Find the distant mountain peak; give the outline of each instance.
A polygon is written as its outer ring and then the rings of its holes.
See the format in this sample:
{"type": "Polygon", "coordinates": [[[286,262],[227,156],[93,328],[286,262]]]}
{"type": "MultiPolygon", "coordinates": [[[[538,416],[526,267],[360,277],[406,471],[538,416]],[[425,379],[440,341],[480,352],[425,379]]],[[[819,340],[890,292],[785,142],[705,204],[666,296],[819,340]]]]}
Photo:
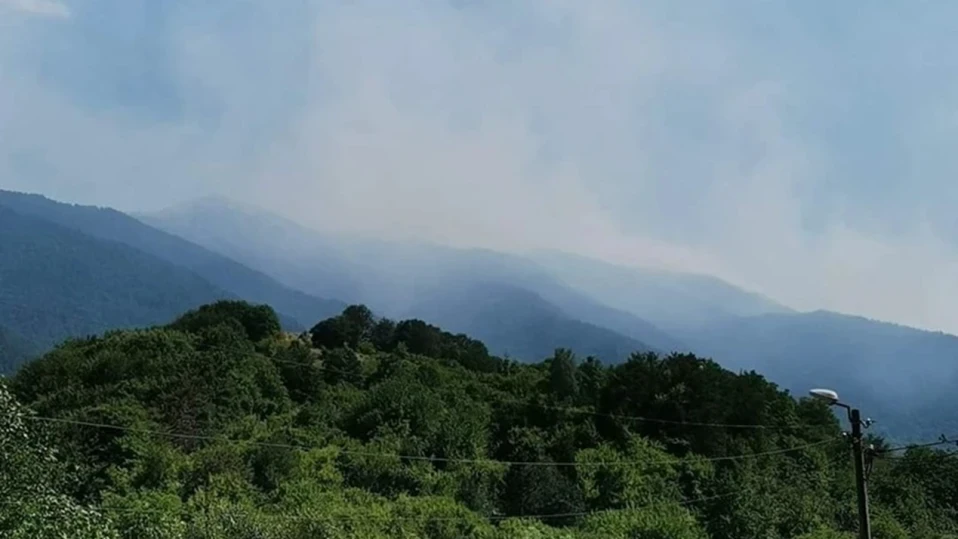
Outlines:
{"type": "Polygon", "coordinates": [[[211,194],[191,199],[175,204],[154,212],[141,212],[137,217],[154,215],[158,216],[213,212],[235,212],[245,214],[261,214],[266,213],[257,207],[238,201],[222,194],[211,194]]]}

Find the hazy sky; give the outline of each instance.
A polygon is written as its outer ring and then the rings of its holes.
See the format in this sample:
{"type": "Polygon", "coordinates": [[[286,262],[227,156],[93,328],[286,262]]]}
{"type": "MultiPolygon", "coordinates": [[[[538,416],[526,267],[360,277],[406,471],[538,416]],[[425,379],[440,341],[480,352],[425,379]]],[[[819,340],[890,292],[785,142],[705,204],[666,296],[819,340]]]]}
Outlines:
{"type": "Polygon", "coordinates": [[[958,333],[958,189],[958,2],[715,1],[447,0],[420,1],[300,0],[0,0],[0,186],[72,201],[148,211],[214,192],[261,205],[315,227],[501,248],[555,247],[615,260],[713,273],[802,309],[827,308],[958,333]]]}

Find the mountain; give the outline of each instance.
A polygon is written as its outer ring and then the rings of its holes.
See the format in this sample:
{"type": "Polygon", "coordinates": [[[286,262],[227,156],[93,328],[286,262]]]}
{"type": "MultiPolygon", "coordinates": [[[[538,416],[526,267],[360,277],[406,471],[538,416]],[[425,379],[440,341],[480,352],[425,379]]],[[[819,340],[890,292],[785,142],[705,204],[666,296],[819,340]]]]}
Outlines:
{"type": "Polygon", "coordinates": [[[7,369],[35,350],[47,349],[67,337],[94,334],[112,329],[154,325],[168,322],[183,311],[231,295],[189,271],[122,244],[101,240],[47,221],[15,212],[0,205],[0,327],[4,329],[3,337],[7,369]]]}
{"type": "Polygon", "coordinates": [[[0,190],[0,204],[24,215],[31,215],[76,230],[93,237],[121,243],[191,271],[221,289],[250,302],[270,304],[279,312],[297,321],[294,329],[309,327],[317,321],[340,312],[345,305],[341,301],[318,298],[283,285],[264,274],[218,253],[213,252],[184,239],[152,227],[114,209],[58,203],[42,196],[0,190]]]}
{"type": "MultiPolygon", "coordinates": [[[[445,289],[450,297],[455,297],[457,289],[479,284],[498,283],[498,292],[514,291],[518,301],[533,297],[548,305],[548,309],[569,319],[590,326],[603,328],[643,343],[649,348],[663,352],[686,350],[687,346],[647,321],[633,314],[609,307],[561,283],[550,274],[548,269],[519,256],[482,249],[460,249],[426,244],[406,258],[419,259],[418,280],[433,298],[439,294],[435,289],[445,289]]],[[[407,261],[404,266],[411,266],[413,262],[407,261]]]]}
{"type": "Polygon", "coordinates": [[[586,323],[569,317],[560,309],[528,290],[496,282],[470,282],[456,287],[446,287],[423,293],[421,301],[411,307],[404,318],[416,318],[432,321],[441,321],[444,328],[457,333],[465,333],[484,342],[492,353],[530,361],[539,361],[552,355],[557,347],[565,347],[582,356],[593,356],[609,363],[619,363],[628,358],[631,353],[649,351],[648,345],[605,328],[586,323]]]}
{"type": "Polygon", "coordinates": [[[817,311],[812,313],[775,314],[729,319],[682,333],[680,337],[698,353],[711,356],[727,368],[757,370],[796,394],[803,395],[810,388],[825,387],[837,390],[845,401],[861,408],[863,414],[876,420],[876,431],[891,435],[897,432],[910,432],[919,437],[941,435],[944,428],[958,433],[958,416],[941,412],[950,408],[951,392],[958,381],[958,337],[826,311],[817,311]],[[932,414],[923,413],[934,404],[949,402],[947,406],[932,414]]]}
{"type": "MultiPolygon", "coordinates": [[[[643,347],[664,351],[686,349],[682,343],[636,315],[606,306],[556,280],[542,266],[518,256],[481,249],[461,249],[421,243],[391,243],[361,238],[343,238],[311,230],[283,217],[223,199],[210,197],[153,214],[137,216],[143,221],[250,265],[289,285],[313,294],[335,294],[347,302],[373,305],[379,313],[394,317],[422,316],[424,296],[429,298],[431,322],[446,326],[459,321],[445,316],[469,316],[472,303],[459,303],[461,287],[497,285],[500,298],[508,290],[524,298],[533,296],[542,309],[537,311],[550,318],[542,324],[553,324],[557,316],[592,327],[612,330],[619,341],[623,337],[643,343],[643,347]],[[437,307],[445,296],[448,307],[437,307]]],[[[486,334],[476,321],[469,330],[477,334],[486,334]]],[[[474,313],[473,320],[486,320],[487,313],[474,313]]],[[[518,300],[500,303],[513,306],[518,300]]]]}
{"type": "Polygon", "coordinates": [[[279,215],[220,197],[206,197],[150,214],[136,214],[137,218],[150,225],[232,258],[269,275],[286,285],[313,295],[335,297],[349,303],[374,305],[379,312],[394,314],[409,306],[415,299],[411,291],[412,281],[426,269],[431,270],[424,258],[430,253],[418,247],[362,238],[342,238],[312,230],[279,215]]]}
{"type": "Polygon", "coordinates": [[[879,421],[874,429],[885,433],[904,425],[917,426],[924,422],[921,410],[945,401],[948,387],[958,381],[957,338],[833,313],[798,313],[767,298],[709,276],[626,267],[564,253],[537,252],[522,256],[479,249],[460,249],[424,244],[393,244],[340,238],[311,231],[284,218],[215,199],[169,211],[148,221],[217,250],[223,250],[288,284],[313,293],[331,286],[341,290],[346,301],[373,305],[377,311],[395,318],[415,317],[481,338],[497,353],[507,352],[524,360],[539,360],[550,349],[570,342],[608,361],[621,361],[627,348],[688,351],[715,359],[730,369],[757,370],[796,394],[804,394],[810,387],[833,387],[879,421]]]}
{"type": "Polygon", "coordinates": [[[474,276],[474,280],[497,281],[532,291],[573,318],[610,329],[663,351],[682,350],[689,347],[671,331],[733,317],[792,312],[788,307],[710,276],[619,266],[581,256],[549,251],[518,255],[479,249],[463,249],[420,243],[390,243],[359,238],[345,238],[312,230],[281,216],[222,198],[209,197],[149,215],[137,215],[145,222],[236,259],[298,289],[317,295],[333,295],[347,302],[369,304],[386,313],[401,313],[415,302],[416,283],[451,274],[474,276]]]}
{"type": "Polygon", "coordinates": [[[769,314],[786,314],[794,311],[759,294],[744,290],[712,276],[617,265],[577,255],[554,251],[538,251],[528,256],[548,269],[560,281],[611,307],[630,312],[647,320],[671,334],[674,330],[710,324],[724,319],[769,314]]]}
{"type": "MultiPolygon", "coordinates": [[[[290,220],[263,210],[220,197],[211,196],[198,199],[153,213],[140,213],[132,215],[145,223],[190,241],[264,272],[268,272],[283,283],[322,297],[335,297],[351,303],[357,303],[361,279],[351,275],[370,262],[362,260],[366,252],[356,251],[357,242],[349,242],[308,229],[290,220]],[[275,260],[283,261],[282,265],[276,265],[275,260]]],[[[374,291],[358,302],[381,303],[384,298],[375,296],[374,291]]]]}

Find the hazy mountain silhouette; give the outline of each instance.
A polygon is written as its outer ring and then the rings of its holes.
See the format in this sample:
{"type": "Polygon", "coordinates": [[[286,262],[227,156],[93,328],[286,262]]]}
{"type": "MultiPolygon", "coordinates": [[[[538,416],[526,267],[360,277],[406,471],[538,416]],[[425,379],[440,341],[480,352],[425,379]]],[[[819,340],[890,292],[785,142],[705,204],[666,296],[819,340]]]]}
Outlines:
{"type": "Polygon", "coordinates": [[[630,312],[646,319],[667,331],[680,330],[714,323],[724,319],[765,314],[782,314],[794,311],[759,294],[747,291],[712,276],[615,265],[610,263],[577,255],[553,251],[539,251],[529,256],[547,268],[562,282],[610,306],[630,312]]]}
{"type": "Polygon", "coordinates": [[[186,309],[231,296],[194,273],[122,244],[94,238],[77,231],[0,206],[0,327],[4,328],[4,369],[9,370],[33,352],[47,349],[65,338],[100,333],[111,329],[147,326],[168,322],[186,309]]]}
{"type": "MultiPolygon", "coordinates": [[[[952,429],[958,429],[958,417],[939,409],[933,416],[917,412],[930,403],[945,401],[958,378],[958,337],[944,333],[924,331],[899,325],[825,311],[807,313],[779,314],[730,319],[684,333],[680,336],[697,351],[709,354],[727,368],[756,370],[799,396],[814,387],[827,387],[837,390],[845,401],[860,407],[865,414],[875,418],[877,431],[892,434],[900,427],[915,433],[924,428],[941,430],[943,422],[952,429]]],[[[928,430],[920,434],[935,437],[942,433],[928,430]]]]}
{"type": "Polygon", "coordinates": [[[594,356],[606,362],[615,363],[623,361],[633,352],[648,351],[650,346],[607,329],[570,318],[560,309],[528,290],[496,282],[468,282],[459,286],[437,287],[430,292],[422,291],[420,301],[409,309],[403,318],[417,318],[429,321],[441,321],[445,329],[457,333],[465,333],[484,342],[492,353],[529,361],[537,361],[550,357],[558,346],[571,349],[581,356],[594,356]]]}
{"type": "MultiPolygon", "coordinates": [[[[534,298],[540,309],[524,312],[528,324],[533,311],[542,316],[542,323],[554,328],[559,316],[590,334],[601,327],[612,338],[641,342],[641,348],[668,351],[685,347],[678,341],[638,316],[606,306],[560,283],[539,265],[518,256],[478,249],[459,249],[420,243],[390,243],[375,240],[337,237],[316,232],[281,217],[216,198],[209,198],[154,214],[138,216],[144,221],[238,259],[290,285],[311,293],[332,293],[349,302],[368,304],[382,314],[394,317],[417,316],[437,324],[465,331],[458,322],[467,318],[475,322],[467,329],[472,334],[481,335],[495,347],[506,342],[501,339],[489,339],[477,320],[492,320],[488,311],[472,313],[479,305],[466,300],[463,290],[494,287],[501,302],[497,303],[502,319],[509,319],[521,299],[534,298]],[[512,300],[506,298],[510,292],[517,297],[512,300]]],[[[555,347],[562,344],[549,338],[538,346],[521,345],[523,350],[555,347]]],[[[542,332],[543,339],[554,333],[542,332]]]]}
{"type": "Polygon", "coordinates": [[[31,215],[78,231],[93,237],[121,243],[191,271],[223,290],[248,301],[269,304],[279,312],[295,319],[299,326],[307,327],[319,320],[339,313],[346,304],[339,301],[315,297],[283,285],[269,277],[221,254],[209,250],[182,238],[157,229],[114,209],[58,203],[39,195],[24,194],[0,190],[0,206],[5,206],[23,215],[31,215]]]}

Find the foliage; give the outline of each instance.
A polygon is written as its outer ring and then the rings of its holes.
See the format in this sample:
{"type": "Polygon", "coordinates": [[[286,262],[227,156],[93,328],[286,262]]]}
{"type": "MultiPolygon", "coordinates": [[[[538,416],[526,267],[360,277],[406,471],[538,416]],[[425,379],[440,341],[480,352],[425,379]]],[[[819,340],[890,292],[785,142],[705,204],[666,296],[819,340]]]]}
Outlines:
{"type": "Polygon", "coordinates": [[[190,332],[195,332],[234,320],[239,323],[249,340],[257,342],[267,338],[280,336],[281,328],[279,318],[271,308],[265,305],[253,306],[241,301],[221,301],[214,304],[206,305],[183,315],[171,324],[169,328],[190,332]]]}
{"type": "MultiPolygon", "coordinates": [[[[519,364],[491,356],[480,342],[413,320],[394,322],[376,318],[363,306],[354,306],[297,339],[282,333],[272,310],[243,303],[223,302],[191,311],[165,327],[114,332],[64,343],[21,369],[10,385],[15,397],[0,386],[0,530],[32,538],[62,532],[72,537],[223,538],[569,538],[632,537],[646,539],[843,539],[855,535],[854,493],[849,456],[836,420],[822,403],[794,399],[754,373],[735,374],[691,355],[635,353],[622,365],[606,366],[590,356],[581,362],[563,348],[541,364],[519,364]]],[[[899,460],[878,460],[872,478],[876,538],[943,538],[958,531],[958,466],[939,451],[912,450],[899,460]]]]}
{"type": "Polygon", "coordinates": [[[51,448],[43,443],[40,435],[29,421],[31,414],[13,398],[4,381],[0,378],[0,536],[16,539],[38,539],[66,537],[77,537],[95,539],[115,537],[108,521],[97,510],[85,507],[65,494],[65,485],[68,480],[67,471],[51,448]]]}

